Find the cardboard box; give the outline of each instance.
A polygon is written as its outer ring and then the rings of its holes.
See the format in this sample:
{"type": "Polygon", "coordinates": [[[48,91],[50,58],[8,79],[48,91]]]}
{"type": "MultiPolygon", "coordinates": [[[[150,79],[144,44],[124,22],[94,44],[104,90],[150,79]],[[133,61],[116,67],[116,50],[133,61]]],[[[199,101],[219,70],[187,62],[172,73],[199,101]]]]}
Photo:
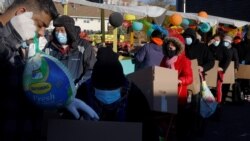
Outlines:
{"type": "Polygon", "coordinates": [[[196,59],[195,60],[191,60],[191,64],[193,76],[193,83],[188,86],[188,91],[189,89],[192,93],[193,94],[198,94],[200,91],[200,78],[198,70],[198,63],[196,59]]]}
{"type": "Polygon", "coordinates": [[[239,65],[239,69],[237,73],[236,74],[236,78],[241,79],[250,79],[250,73],[249,75],[250,69],[250,65],[241,65],[243,64],[239,65]]]}
{"type": "Polygon", "coordinates": [[[219,62],[217,61],[215,61],[214,67],[209,70],[206,72],[205,73],[205,79],[207,83],[208,86],[211,87],[217,87],[218,72],[218,66],[219,62]]]}
{"type": "Polygon", "coordinates": [[[177,106],[178,100],[177,102],[178,96],[177,92],[178,90],[178,74],[176,70],[173,70],[161,67],[155,66],[156,67],[151,67],[136,71],[136,72],[132,73],[127,76],[129,80],[133,82],[139,87],[146,97],[152,110],[162,112],[174,113],[175,115],[177,112],[177,106]]]}
{"type": "Polygon", "coordinates": [[[95,121],[73,120],[60,120],[56,119],[58,120],[49,120],[48,123],[47,141],[142,141],[142,124],[133,122],[134,123],[126,122],[113,122],[95,121]]]}
{"type": "Polygon", "coordinates": [[[235,74],[234,63],[232,60],[226,71],[224,75],[223,82],[223,84],[234,84],[235,82],[235,74]]]}

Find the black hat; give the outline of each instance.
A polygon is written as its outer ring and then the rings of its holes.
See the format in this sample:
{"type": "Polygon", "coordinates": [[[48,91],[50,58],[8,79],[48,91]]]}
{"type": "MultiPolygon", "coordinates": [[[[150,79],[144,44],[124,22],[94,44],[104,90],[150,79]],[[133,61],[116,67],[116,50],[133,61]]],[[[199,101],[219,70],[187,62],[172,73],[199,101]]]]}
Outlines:
{"type": "Polygon", "coordinates": [[[125,75],[124,75],[122,66],[118,59],[118,54],[114,53],[111,47],[102,47],[98,49],[97,56],[97,61],[94,66],[93,68],[92,77],[93,86],[98,89],[107,90],[112,90],[117,88],[122,87],[125,81],[125,75]]]}
{"type": "Polygon", "coordinates": [[[60,15],[62,16],[58,16],[53,22],[53,26],[55,27],[59,27],[63,26],[65,29],[69,38],[70,38],[71,42],[74,42],[76,39],[76,34],[77,34],[76,32],[75,23],[74,19],[69,16],[65,15],[60,15]]]}
{"type": "Polygon", "coordinates": [[[162,33],[160,30],[157,29],[153,31],[151,35],[152,39],[154,37],[163,38],[163,34],[162,33]]]}

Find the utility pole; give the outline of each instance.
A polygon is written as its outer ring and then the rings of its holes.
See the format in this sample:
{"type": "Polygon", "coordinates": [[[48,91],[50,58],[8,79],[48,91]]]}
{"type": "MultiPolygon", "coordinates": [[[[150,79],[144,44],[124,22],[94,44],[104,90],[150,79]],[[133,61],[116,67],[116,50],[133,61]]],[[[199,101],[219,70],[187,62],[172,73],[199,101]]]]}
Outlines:
{"type": "Polygon", "coordinates": [[[64,15],[68,15],[68,0],[61,0],[61,2],[63,6],[64,11],[64,15]]]}
{"type": "Polygon", "coordinates": [[[186,0],[183,0],[183,12],[186,13],[186,0]]]}

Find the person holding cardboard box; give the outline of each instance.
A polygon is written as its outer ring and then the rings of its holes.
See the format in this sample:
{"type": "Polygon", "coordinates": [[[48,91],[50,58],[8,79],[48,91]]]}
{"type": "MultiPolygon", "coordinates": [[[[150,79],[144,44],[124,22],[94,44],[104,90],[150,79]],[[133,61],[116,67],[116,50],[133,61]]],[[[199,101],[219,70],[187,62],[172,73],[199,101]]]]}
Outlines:
{"type": "MultiPolygon", "coordinates": [[[[235,71],[237,71],[239,67],[239,58],[238,53],[236,49],[237,48],[234,48],[232,47],[233,39],[231,36],[226,35],[223,39],[223,46],[227,49],[229,53],[230,61],[234,61],[234,67],[235,71]]],[[[222,87],[222,100],[224,103],[226,98],[228,91],[229,93],[230,85],[232,84],[223,84],[222,87]]]]}
{"type": "Polygon", "coordinates": [[[218,104],[219,103],[221,103],[222,97],[222,89],[223,75],[227,69],[231,61],[231,57],[228,49],[224,47],[222,42],[221,41],[221,36],[219,34],[215,34],[209,42],[208,44],[211,51],[212,52],[215,59],[215,60],[219,61],[218,71],[217,84],[217,88],[216,95],[218,104]]]}
{"type": "Polygon", "coordinates": [[[185,44],[184,38],[179,34],[175,34],[177,35],[173,35],[164,39],[163,48],[164,57],[161,62],[160,66],[176,70],[178,70],[178,80],[179,78],[178,93],[179,97],[178,98],[178,103],[179,105],[183,105],[187,104],[187,85],[191,84],[193,79],[193,76],[191,68],[191,61],[186,57],[184,53],[185,44]]]}
{"type": "Polygon", "coordinates": [[[187,105],[187,101],[188,95],[187,86],[192,83],[193,79],[193,75],[191,65],[191,61],[186,57],[184,52],[185,44],[184,38],[179,34],[174,34],[176,35],[171,35],[171,36],[164,39],[163,48],[164,57],[162,61],[160,66],[179,71],[178,72],[178,83],[179,81],[178,88],[178,106],[177,127],[177,134],[178,138],[183,139],[188,135],[189,128],[191,127],[190,122],[187,120],[191,117],[190,116],[188,117],[186,109],[187,105]]]}

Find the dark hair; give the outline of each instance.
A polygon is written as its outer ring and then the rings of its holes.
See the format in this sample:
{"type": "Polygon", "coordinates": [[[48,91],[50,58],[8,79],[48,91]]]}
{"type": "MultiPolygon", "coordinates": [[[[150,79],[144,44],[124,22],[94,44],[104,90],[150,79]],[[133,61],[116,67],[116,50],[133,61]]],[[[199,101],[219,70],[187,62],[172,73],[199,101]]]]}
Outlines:
{"type": "Polygon", "coordinates": [[[37,11],[43,11],[52,17],[52,19],[55,19],[59,14],[52,0],[14,0],[13,4],[7,9],[12,9],[20,5],[25,5],[31,9],[37,11]]]}

